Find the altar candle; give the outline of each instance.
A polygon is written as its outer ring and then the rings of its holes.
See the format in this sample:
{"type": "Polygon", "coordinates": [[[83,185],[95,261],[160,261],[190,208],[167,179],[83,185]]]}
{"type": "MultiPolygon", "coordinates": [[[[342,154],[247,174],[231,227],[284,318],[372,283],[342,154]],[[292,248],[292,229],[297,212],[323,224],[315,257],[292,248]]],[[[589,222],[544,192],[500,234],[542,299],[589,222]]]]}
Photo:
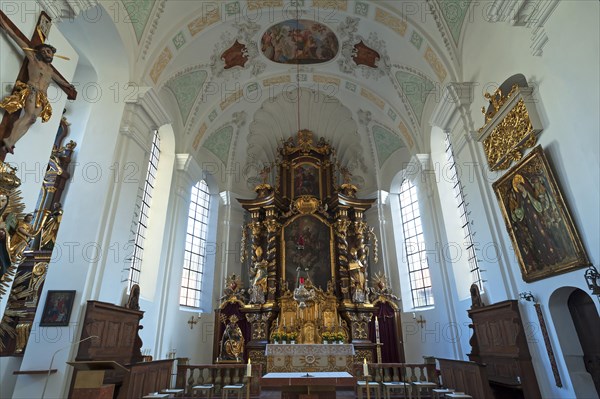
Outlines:
{"type": "Polygon", "coordinates": [[[364,376],[370,375],[369,374],[368,365],[365,357],[364,359],[363,368],[363,372],[364,376]]]}
{"type": "Polygon", "coordinates": [[[251,361],[249,358],[248,361],[246,371],[246,376],[249,377],[252,375],[252,368],[251,361]]]}
{"type": "Polygon", "coordinates": [[[376,343],[380,343],[380,339],[379,326],[378,319],[376,315],[375,321],[375,325],[376,339],[376,343]]]}

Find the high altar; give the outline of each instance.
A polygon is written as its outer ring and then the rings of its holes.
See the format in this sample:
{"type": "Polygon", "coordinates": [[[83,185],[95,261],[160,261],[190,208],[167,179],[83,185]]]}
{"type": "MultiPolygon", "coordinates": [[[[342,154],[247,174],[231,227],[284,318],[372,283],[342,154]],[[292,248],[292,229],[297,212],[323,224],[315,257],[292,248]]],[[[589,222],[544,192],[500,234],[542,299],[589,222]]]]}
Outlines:
{"type": "Polygon", "coordinates": [[[373,229],[365,222],[365,213],[377,200],[357,198],[357,187],[351,183],[351,173],[337,162],[334,148],[322,138],[315,142],[313,132],[302,130],[279,146],[277,159],[262,172],[263,182],[256,187],[257,198],[237,200],[248,213],[247,223],[243,227],[241,263],[243,276],[233,274],[227,278],[224,295],[216,315],[217,331],[214,344],[214,357],[217,362],[243,362],[262,363],[264,371],[350,371],[353,362],[404,362],[404,357],[397,299],[388,289],[386,277],[380,272],[374,272],[378,256],[377,239],[373,229]],[[276,341],[295,341],[298,345],[276,345],[276,341]],[[323,347],[323,343],[332,341],[346,344],[323,347]],[[242,280],[248,281],[249,289],[244,290],[242,280]]]}

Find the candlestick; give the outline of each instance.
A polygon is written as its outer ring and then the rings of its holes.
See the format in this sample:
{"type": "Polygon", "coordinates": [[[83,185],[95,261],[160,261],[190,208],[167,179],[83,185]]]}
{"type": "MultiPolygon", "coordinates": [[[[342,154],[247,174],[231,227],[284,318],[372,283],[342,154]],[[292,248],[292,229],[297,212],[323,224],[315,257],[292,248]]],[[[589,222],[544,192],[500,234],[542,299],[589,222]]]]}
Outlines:
{"type": "Polygon", "coordinates": [[[248,361],[246,371],[246,376],[249,377],[252,375],[252,366],[251,361],[249,358],[248,361]]]}
{"type": "Polygon", "coordinates": [[[375,321],[375,325],[376,339],[376,343],[380,343],[380,338],[379,325],[377,316],[376,315],[375,321]]]}
{"type": "Polygon", "coordinates": [[[250,399],[250,391],[252,383],[252,377],[250,374],[248,377],[247,375],[248,381],[246,388],[246,399],[250,399]]]}

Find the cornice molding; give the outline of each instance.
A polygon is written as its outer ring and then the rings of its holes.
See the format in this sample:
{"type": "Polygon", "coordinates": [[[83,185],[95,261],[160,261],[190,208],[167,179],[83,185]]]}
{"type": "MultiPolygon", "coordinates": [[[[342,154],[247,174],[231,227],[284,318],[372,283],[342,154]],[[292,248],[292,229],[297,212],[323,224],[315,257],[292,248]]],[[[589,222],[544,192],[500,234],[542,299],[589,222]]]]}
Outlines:
{"type": "Polygon", "coordinates": [[[445,131],[451,131],[456,123],[457,117],[466,115],[469,111],[474,98],[474,88],[477,83],[471,82],[451,82],[444,89],[441,100],[432,113],[430,120],[430,125],[438,127],[445,131]]]}
{"type": "Polygon", "coordinates": [[[71,20],[77,17],[80,13],[85,11],[98,5],[98,0],[38,0],[38,3],[43,10],[49,15],[54,22],[60,22],[65,19],[69,19],[71,20]]]}
{"type": "Polygon", "coordinates": [[[488,9],[487,19],[491,22],[500,22],[506,21],[511,25],[517,27],[525,27],[531,31],[531,40],[530,51],[533,56],[541,56],[543,53],[543,49],[549,40],[544,28],[545,25],[560,2],[557,0],[546,0],[542,1],[532,0],[494,0],[492,4],[488,9]]]}
{"type": "Polygon", "coordinates": [[[146,87],[144,88],[140,88],[140,93],[134,101],[139,105],[151,120],[153,124],[153,128],[157,129],[163,125],[171,123],[171,118],[162,105],[158,96],[153,88],[146,87]]]}

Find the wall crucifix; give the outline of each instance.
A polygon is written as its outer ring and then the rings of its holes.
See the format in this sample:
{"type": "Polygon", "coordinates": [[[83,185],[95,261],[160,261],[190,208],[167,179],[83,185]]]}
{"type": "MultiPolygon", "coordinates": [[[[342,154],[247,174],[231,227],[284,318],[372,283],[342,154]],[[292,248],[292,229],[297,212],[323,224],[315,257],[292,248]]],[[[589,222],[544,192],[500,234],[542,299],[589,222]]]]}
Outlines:
{"type": "Polygon", "coordinates": [[[66,81],[63,77],[51,64],[56,52],[56,48],[44,43],[51,26],[51,18],[45,13],[41,13],[32,38],[28,40],[25,36],[4,13],[0,10],[0,27],[25,53],[25,59],[18,74],[16,83],[11,94],[0,101],[0,107],[6,111],[0,124],[0,160],[4,160],[6,153],[13,153],[15,144],[28,130],[38,117],[42,117],[42,122],[49,120],[52,113],[52,109],[47,98],[47,89],[53,80],[67,95],[67,99],[75,100],[77,93],[73,85],[66,81]]]}

